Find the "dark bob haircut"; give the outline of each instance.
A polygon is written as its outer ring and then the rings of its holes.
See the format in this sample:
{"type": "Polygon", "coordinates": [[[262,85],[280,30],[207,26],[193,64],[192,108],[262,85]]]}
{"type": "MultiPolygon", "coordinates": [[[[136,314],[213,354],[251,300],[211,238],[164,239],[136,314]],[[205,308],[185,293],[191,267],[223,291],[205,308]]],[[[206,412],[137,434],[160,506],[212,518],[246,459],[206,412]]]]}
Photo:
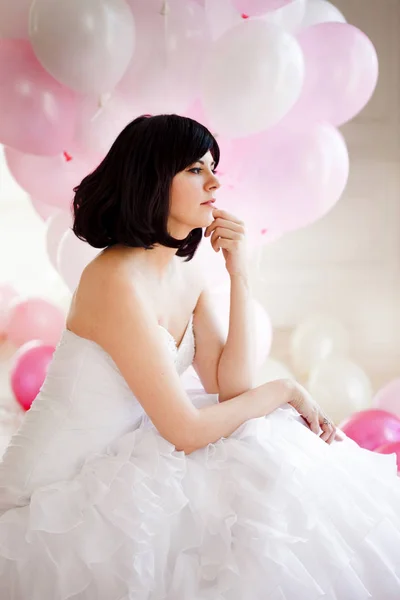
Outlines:
{"type": "Polygon", "coordinates": [[[74,189],[75,194],[73,202],[74,221],[73,230],[76,236],[96,248],[104,248],[119,244],[131,247],[140,247],[151,249],[157,244],[178,249],[177,256],[186,257],[185,263],[192,259],[202,238],[202,228],[193,229],[185,239],[178,240],[168,234],[167,225],[169,212],[171,183],[174,176],[201,158],[207,151],[211,152],[216,166],[219,161],[219,147],[214,137],[207,128],[192,119],[172,114],[151,116],[143,115],[130,122],[119,135],[98,167],[88,175],[74,189]]]}

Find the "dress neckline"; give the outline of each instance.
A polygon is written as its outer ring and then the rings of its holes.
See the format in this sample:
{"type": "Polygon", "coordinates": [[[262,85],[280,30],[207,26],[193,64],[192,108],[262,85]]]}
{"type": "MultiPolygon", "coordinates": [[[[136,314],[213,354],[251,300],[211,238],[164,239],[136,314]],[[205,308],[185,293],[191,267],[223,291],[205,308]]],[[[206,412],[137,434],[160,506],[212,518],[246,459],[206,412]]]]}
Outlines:
{"type": "MultiPolygon", "coordinates": [[[[193,313],[192,313],[182,338],[178,346],[175,339],[171,333],[165,327],[160,324],[157,325],[164,330],[171,340],[172,340],[177,351],[180,349],[188,333],[193,317],[193,313]]],[[[69,329],[65,327],[62,334],[67,334],[77,339],[79,339],[99,347],[102,348],[97,343],[89,339],[79,335],[69,329]]]]}
{"type": "Polygon", "coordinates": [[[165,327],[160,324],[158,324],[160,328],[162,328],[167,334],[174,343],[176,349],[178,352],[183,343],[190,328],[191,323],[193,318],[193,313],[192,313],[181,340],[178,346],[177,342],[174,337],[165,327]]]}

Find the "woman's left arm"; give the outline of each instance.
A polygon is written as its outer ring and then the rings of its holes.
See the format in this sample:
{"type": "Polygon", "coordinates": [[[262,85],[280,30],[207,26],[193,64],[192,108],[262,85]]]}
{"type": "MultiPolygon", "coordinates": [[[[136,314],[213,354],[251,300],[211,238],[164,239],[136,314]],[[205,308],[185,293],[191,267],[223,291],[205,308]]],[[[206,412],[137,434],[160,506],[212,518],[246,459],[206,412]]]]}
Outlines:
{"type": "Polygon", "coordinates": [[[254,387],[255,371],[255,333],[253,313],[254,309],[251,305],[251,292],[248,275],[231,275],[229,328],[227,340],[220,358],[218,365],[219,401],[222,402],[238,395],[254,387]]]}
{"type": "Polygon", "coordinates": [[[238,218],[224,210],[214,209],[213,214],[215,219],[205,232],[206,237],[211,234],[211,243],[215,250],[222,249],[230,279],[230,308],[228,336],[218,364],[218,377],[219,401],[223,402],[239,395],[254,387],[256,367],[254,314],[248,266],[244,223],[238,218]]]}

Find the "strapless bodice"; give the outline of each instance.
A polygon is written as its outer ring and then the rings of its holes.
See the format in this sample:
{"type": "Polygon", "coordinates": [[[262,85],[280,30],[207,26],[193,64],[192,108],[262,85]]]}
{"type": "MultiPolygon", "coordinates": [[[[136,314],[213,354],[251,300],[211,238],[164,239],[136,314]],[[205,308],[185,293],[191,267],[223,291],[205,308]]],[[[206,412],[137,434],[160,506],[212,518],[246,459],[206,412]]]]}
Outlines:
{"type": "MultiPolygon", "coordinates": [[[[65,328],[56,348],[44,382],[38,395],[6,450],[0,468],[12,473],[15,488],[28,493],[38,485],[58,479],[69,478],[88,455],[101,451],[117,437],[139,426],[147,417],[141,405],[129,387],[110,355],[97,343],[79,336],[65,328]]],[[[170,352],[178,374],[182,375],[192,363],[195,352],[193,313],[179,347],[167,329],[160,325],[161,336],[170,352]]]]}

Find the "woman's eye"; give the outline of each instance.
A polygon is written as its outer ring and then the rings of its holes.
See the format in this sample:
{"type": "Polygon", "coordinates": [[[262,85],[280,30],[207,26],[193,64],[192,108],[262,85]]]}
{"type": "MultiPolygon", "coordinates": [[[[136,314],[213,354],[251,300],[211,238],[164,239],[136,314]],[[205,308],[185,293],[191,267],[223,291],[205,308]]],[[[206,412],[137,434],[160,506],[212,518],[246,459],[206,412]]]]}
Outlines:
{"type": "MultiPolygon", "coordinates": [[[[204,169],[200,168],[193,168],[188,170],[191,172],[196,172],[194,173],[198,174],[204,169]]],[[[215,169],[213,169],[212,172],[213,174],[217,174],[219,172],[215,169]]]]}

